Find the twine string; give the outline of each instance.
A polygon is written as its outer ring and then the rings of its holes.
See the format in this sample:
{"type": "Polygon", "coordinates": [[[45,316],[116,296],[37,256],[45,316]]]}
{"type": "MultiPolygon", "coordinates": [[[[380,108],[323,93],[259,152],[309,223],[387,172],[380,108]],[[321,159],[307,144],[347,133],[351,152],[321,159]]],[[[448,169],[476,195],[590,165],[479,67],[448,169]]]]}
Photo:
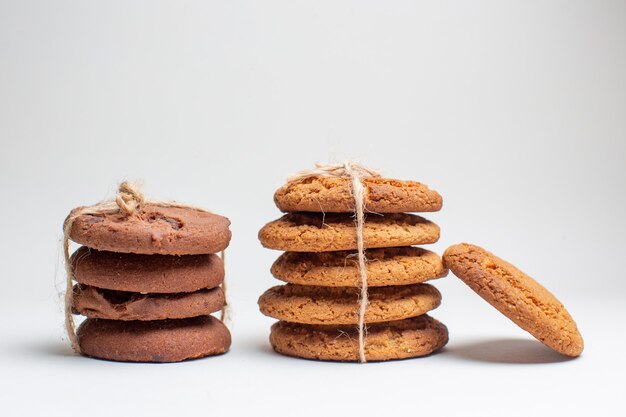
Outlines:
{"type": "Polygon", "coordinates": [[[357,163],[347,161],[342,164],[329,164],[315,163],[315,169],[301,171],[289,177],[288,176],[288,181],[294,181],[318,176],[341,177],[351,177],[354,175],[361,177],[380,177],[383,175],[378,171],[357,163]]]}
{"type": "MultiPolygon", "coordinates": [[[[79,217],[83,215],[89,215],[122,213],[127,216],[132,216],[144,203],[162,207],[185,208],[206,212],[208,211],[198,206],[183,204],[171,201],[158,201],[146,200],[139,187],[124,180],[119,186],[118,192],[113,201],[106,201],[95,205],[78,208],[72,211],[65,221],[63,228],[63,246],[66,274],[66,290],[64,299],[65,326],[73,352],[80,353],[80,348],[76,331],[76,325],[72,314],[73,294],[73,273],[71,265],[70,246],[70,235],[73,223],[79,217]]],[[[222,283],[225,301],[221,314],[221,319],[228,318],[226,296],[226,277],[222,283]]],[[[221,251],[221,259],[225,260],[225,251],[221,251]]]]}
{"type": "Polygon", "coordinates": [[[115,201],[121,211],[125,213],[128,216],[132,215],[136,209],[140,207],[145,201],[144,195],[139,191],[138,187],[132,185],[125,181],[120,184],[119,188],[118,193],[115,198],[115,201]]]}
{"type": "Polygon", "coordinates": [[[298,180],[316,176],[346,177],[350,178],[352,193],[355,204],[356,230],[358,264],[360,281],[358,332],[359,360],[362,363],[367,362],[365,350],[365,345],[367,334],[367,329],[365,323],[365,315],[367,307],[369,303],[368,296],[368,278],[366,268],[366,263],[363,233],[365,201],[364,200],[365,188],[362,182],[362,178],[367,177],[379,177],[382,175],[377,171],[359,164],[351,162],[346,162],[343,164],[325,165],[317,163],[316,168],[312,170],[302,171],[288,178],[289,181],[298,180]]]}
{"type": "MultiPolygon", "coordinates": [[[[226,275],[223,280],[221,285],[224,296],[224,305],[221,311],[220,316],[220,320],[223,322],[230,322],[231,314],[231,310],[226,298],[227,290],[226,275]]],[[[225,249],[220,254],[223,264],[224,270],[226,270],[226,266],[225,249]]]]}

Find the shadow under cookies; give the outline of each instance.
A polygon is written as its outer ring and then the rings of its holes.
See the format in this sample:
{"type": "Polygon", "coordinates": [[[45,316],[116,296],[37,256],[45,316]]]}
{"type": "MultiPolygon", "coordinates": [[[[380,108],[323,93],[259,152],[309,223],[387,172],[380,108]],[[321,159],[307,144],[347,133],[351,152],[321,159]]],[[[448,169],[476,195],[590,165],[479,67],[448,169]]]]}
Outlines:
{"type": "Polygon", "coordinates": [[[446,347],[444,354],[447,356],[453,356],[458,359],[499,364],[545,364],[565,362],[575,359],[560,354],[554,351],[535,340],[523,339],[491,339],[489,340],[479,341],[456,344],[451,344],[446,347]]]}

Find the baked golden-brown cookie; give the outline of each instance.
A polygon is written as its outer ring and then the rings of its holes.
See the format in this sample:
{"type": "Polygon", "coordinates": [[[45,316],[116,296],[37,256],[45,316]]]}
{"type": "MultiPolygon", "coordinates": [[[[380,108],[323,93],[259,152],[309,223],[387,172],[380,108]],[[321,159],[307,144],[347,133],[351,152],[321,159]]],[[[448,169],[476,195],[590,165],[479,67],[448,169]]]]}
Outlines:
{"type": "MultiPolygon", "coordinates": [[[[358,265],[357,253],[353,251],[340,251],[336,252],[307,253],[303,252],[286,252],[281,255],[272,266],[271,271],[274,277],[285,282],[304,285],[329,286],[359,286],[361,280],[358,265]]],[[[406,285],[418,283],[446,276],[448,271],[443,265],[440,256],[433,252],[417,247],[395,247],[389,248],[368,249],[365,254],[367,260],[366,267],[369,287],[396,285],[406,285]]]]}
{"type": "Polygon", "coordinates": [[[211,316],[202,316],[192,318],[172,320],[142,321],[124,321],[88,318],[78,328],[77,334],[82,355],[117,361],[140,362],[173,362],[204,357],[224,353],[229,349],[231,342],[230,332],[221,321],[211,316]]]}
{"type": "MultiPolygon", "coordinates": [[[[97,250],[125,253],[171,255],[190,255],[214,253],[220,252],[228,246],[231,236],[229,227],[230,221],[225,217],[192,208],[164,207],[152,204],[144,204],[129,216],[121,212],[102,214],[83,214],[76,217],[72,224],[69,236],[73,241],[97,250]]],[[[77,208],[70,213],[71,217],[80,208],[77,208]]]]}
{"type": "Polygon", "coordinates": [[[225,303],[224,293],[220,287],[209,289],[205,289],[187,293],[165,294],[146,294],[108,290],[81,284],[74,286],[73,308],[74,314],[81,314],[88,317],[118,320],[143,320],[141,321],[185,318],[206,315],[221,310],[225,303]]]}
{"type": "Polygon", "coordinates": [[[462,243],[448,248],[443,255],[444,264],[458,277],[478,294],[511,320],[547,346],[564,355],[575,357],[582,353],[584,345],[583,340],[572,317],[558,299],[540,284],[511,264],[478,246],[462,243]]]}
{"type": "MultiPolygon", "coordinates": [[[[264,247],[277,250],[303,252],[321,252],[330,251],[353,250],[357,248],[356,229],[354,218],[347,214],[295,213],[289,213],[279,219],[265,225],[259,232],[259,239],[264,247]]],[[[368,215],[363,226],[363,235],[365,247],[370,248],[405,246],[420,244],[435,243],[439,238],[439,226],[419,216],[404,214],[368,215]]]]}
{"type": "MultiPolygon", "coordinates": [[[[351,178],[315,176],[291,181],[277,190],[274,196],[274,200],[279,209],[284,212],[331,212],[354,213],[354,198],[352,193],[351,178]]],[[[394,179],[376,178],[362,178],[361,181],[365,188],[364,199],[365,209],[370,212],[383,213],[424,212],[431,212],[440,210],[442,206],[442,197],[435,191],[430,189],[425,185],[415,181],[403,181],[394,179]]]]}
{"type": "Polygon", "coordinates": [[[72,254],[70,262],[75,280],[80,283],[106,289],[131,292],[156,293],[176,293],[197,291],[201,289],[217,287],[224,280],[224,263],[216,254],[174,256],[168,255],[146,255],[119,253],[104,251],[99,251],[83,246],[72,254]]]}
{"type": "MultiPolygon", "coordinates": [[[[351,287],[326,287],[286,284],[268,289],[259,299],[259,306],[262,313],[268,316],[281,320],[295,323],[314,324],[332,324],[337,325],[358,323],[359,311],[359,289],[351,287]]],[[[371,323],[398,320],[418,316],[438,307],[441,301],[441,295],[436,288],[428,284],[415,284],[403,286],[375,287],[368,290],[368,303],[365,315],[365,323],[371,323]]]]}
{"type": "MultiPolygon", "coordinates": [[[[365,340],[365,356],[368,361],[380,361],[410,358],[428,355],[443,347],[448,342],[448,332],[446,326],[427,315],[396,321],[372,324],[367,326],[367,336],[365,340]]],[[[282,354],[301,358],[334,361],[359,361],[359,353],[358,334],[355,326],[308,325],[279,321],[271,327],[270,342],[275,351],[282,354]]]]}

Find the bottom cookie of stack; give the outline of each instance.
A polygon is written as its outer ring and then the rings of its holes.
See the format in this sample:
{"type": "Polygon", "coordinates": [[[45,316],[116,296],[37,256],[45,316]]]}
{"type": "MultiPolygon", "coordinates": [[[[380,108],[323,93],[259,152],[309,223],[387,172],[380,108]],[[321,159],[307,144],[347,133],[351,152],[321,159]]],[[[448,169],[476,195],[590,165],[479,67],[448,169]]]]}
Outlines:
{"type": "MultiPolygon", "coordinates": [[[[401,320],[371,324],[367,326],[367,336],[365,340],[365,353],[368,361],[380,361],[411,358],[428,355],[443,347],[448,342],[448,332],[446,326],[430,316],[425,314],[420,316],[401,320]]],[[[359,355],[358,330],[353,326],[313,325],[291,323],[280,320],[271,327],[270,342],[275,351],[282,354],[301,358],[334,361],[359,361],[359,355]]]]}
{"type": "Polygon", "coordinates": [[[141,362],[174,362],[220,354],[227,351],[231,343],[231,336],[225,325],[215,317],[209,316],[200,316],[191,318],[148,321],[123,321],[92,318],[88,318],[78,327],[77,335],[82,354],[98,358],[118,361],[141,362]]]}

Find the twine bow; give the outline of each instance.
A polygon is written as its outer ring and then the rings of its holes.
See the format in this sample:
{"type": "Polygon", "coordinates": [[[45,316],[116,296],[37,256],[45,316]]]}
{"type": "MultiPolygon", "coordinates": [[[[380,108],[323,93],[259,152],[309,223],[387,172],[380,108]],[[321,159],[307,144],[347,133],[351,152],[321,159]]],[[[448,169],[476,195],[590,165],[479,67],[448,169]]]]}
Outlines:
{"type": "Polygon", "coordinates": [[[136,209],[138,209],[145,201],[144,195],[139,191],[138,187],[134,186],[128,182],[125,181],[120,184],[119,188],[118,193],[115,198],[115,203],[118,205],[119,209],[127,215],[132,215],[136,209]]]}
{"type": "Polygon", "coordinates": [[[320,176],[341,177],[350,178],[353,197],[355,204],[356,230],[358,263],[360,278],[359,312],[358,327],[359,359],[361,363],[367,362],[365,351],[365,342],[367,331],[365,324],[365,315],[367,307],[369,303],[368,296],[368,280],[366,268],[366,263],[363,233],[364,213],[365,204],[364,200],[365,188],[362,182],[362,178],[371,177],[381,177],[381,174],[375,170],[353,162],[346,161],[346,163],[327,165],[316,163],[316,169],[301,171],[288,178],[289,181],[299,180],[311,177],[320,176]]]}

